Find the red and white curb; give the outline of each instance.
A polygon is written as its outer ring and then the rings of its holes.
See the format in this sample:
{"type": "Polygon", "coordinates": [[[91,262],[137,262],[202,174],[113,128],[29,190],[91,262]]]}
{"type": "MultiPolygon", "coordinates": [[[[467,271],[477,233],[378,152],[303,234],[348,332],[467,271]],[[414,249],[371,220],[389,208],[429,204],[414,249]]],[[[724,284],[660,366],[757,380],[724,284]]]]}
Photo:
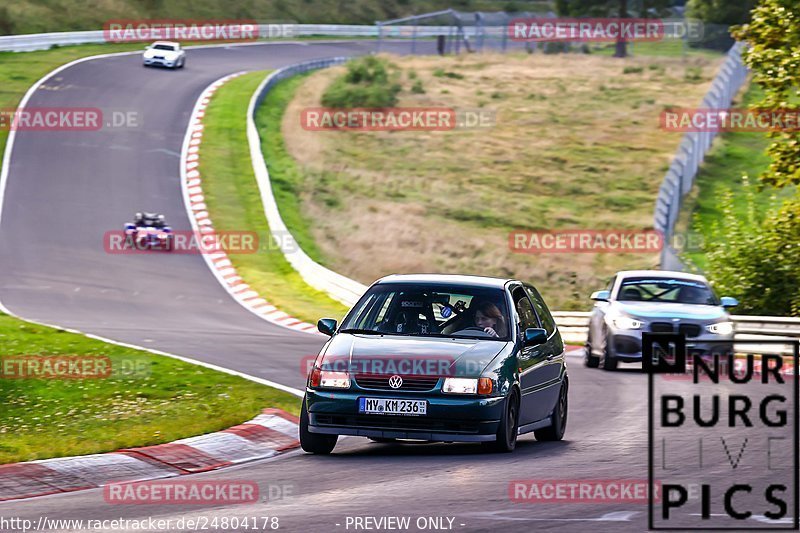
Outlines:
{"type": "Polygon", "coordinates": [[[0,465],[0,502],[101,487],[115,483],[136,482],[171,477],[217,469],[253,460],[270,458],[298,447],[298,418],[279,409],[265,409],[261,414],[249,421],[222,431],[153,446],[127,449],[103,454],[51,459],[4,465],[0,465]]]}
{"type": "MultiPolygon", "coordinates": [[[[199,164],[204,126],[203,121],[206,109],[214,93],[228,81],[247,72],[243,71],[228,75],[214,82],[203,91],[193,109],[185,137],[181,157],[181,180],[185,203],[193,229],[197,233],[204,235],[214,235],[215,231],[206,206],[202,188],[202,179],[198,168],[199,164]]],[[[308,333],[319,334],[315,325],[304,322],[276,308],[244,282],[238,274],[227,253],[222,249],[203,255],[211,271],[231,296],[244,307],[261,318],[275,324],[291,329],[308,333]]]]}

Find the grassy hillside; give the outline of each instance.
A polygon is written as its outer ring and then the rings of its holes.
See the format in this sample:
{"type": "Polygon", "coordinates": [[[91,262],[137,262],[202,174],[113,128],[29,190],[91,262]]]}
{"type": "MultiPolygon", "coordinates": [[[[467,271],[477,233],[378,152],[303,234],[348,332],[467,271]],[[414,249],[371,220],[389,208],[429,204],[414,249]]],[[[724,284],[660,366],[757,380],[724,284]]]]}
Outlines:
{"type": "Polygon", "coordinates": [[[536,10],[548,5],[547,1],[516,0],[503,3],[490,0],[240,0],[98,0],[91,2],[80,0],[17,0],[7,5],[0,5],[0,35],[57,31],[70,31],[100,29],[105,21],[112,19],[155,19],[176,18],[202,20],[206,19],[254,19],[262,22],[277,21],[289,21],[301,23],[373,23],[377,20],[385,20],[408,15],[436,11],[452,7],[464,11],[495,11],[501,9],[536,10]]]}
{"type": "Polygon", "coordinates": [[[448,106],[460,109],[484,109],[497,116],[494,127],[434,132],[382,132],[308,131],[301,126],[302,109],[318,105],[325,90],[344,70],[330,69],[313,74],[299,86],[282,120],[286,151],[296,160],[301,176],[295,176],[293,188],[301,203],[299,210],[311,222],[311,233],[328,267],[365,283],[392,272],[453,272],[525,278],[539,285],[552,308],[577,310],[588,306],[588,295],[619,269],[657,266],[657,255],[573,253],[526,255],[512,252],[507,244],[510,230],[586,229],[627,230],[651,228],[654,198],[681,134],[659,130],[658,116],[665,107],[688,107],[699,104],[722,58],[697,53],[686,57],[633,57],[622,61],[597,54],[560,56],[507,54],[441,58],[425,57],[390,58],[399,71],[400,107],[448,106]]]}

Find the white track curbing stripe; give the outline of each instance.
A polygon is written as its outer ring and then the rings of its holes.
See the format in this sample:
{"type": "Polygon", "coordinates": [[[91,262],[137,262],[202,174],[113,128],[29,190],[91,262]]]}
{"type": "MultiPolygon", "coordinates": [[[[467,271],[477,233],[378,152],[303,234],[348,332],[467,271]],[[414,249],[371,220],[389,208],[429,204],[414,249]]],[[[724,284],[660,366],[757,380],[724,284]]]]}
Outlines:
{"type": "MultiPolygon", "coordinates": [[[[197,100],[190,116],[183,143],[180,160],[181,187],[185,205],[193,231],[213,233],[213,224],[208,215],[202,192],[202,178],[198,170],[200,148],[202,141],[196,128],[202,128],[202,118],[205,114],[204,110],[210,102],[212,96],[224,83],[247,72],[241,71],[221,77],[204,89],[197,100]],[[197,152],[190,155],[191,148],[198,148],[197,152]]],[[[202,254],[207,265],[220,284],[233,299],[256,316],[273,324],[303,333],[319,335],[314,325],[301,321],[282,312],[275,314],[275,307],[270,313],[264,314],[262,308],[267,301],[245,283],[233,283],[242,279],[236,275],[236,270],[225,252],[216,252],[211,254],[202,254]]]]}

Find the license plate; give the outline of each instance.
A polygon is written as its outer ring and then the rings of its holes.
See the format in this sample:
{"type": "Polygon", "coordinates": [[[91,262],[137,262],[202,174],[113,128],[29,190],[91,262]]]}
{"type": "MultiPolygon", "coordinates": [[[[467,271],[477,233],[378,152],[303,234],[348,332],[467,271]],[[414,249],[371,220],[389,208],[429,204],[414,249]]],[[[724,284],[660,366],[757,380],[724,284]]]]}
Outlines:
{"type": "Polygon", "coordinates": [[[368,414],[393,415],[399,415],[418,416],[427,414],[427,401],[423,400],[390,399],[374,398],[367,398],[361,397],[359,400],[359,413],[368,414]]]}

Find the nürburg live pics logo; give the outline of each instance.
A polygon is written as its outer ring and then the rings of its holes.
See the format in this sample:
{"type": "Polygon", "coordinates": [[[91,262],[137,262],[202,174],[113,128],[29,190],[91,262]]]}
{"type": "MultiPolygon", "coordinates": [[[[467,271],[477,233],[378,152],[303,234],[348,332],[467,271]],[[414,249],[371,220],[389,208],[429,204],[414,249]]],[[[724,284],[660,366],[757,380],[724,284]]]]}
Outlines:
{"type": "Polygon", "coordinates": [[[649,528],[653,530],[798,530],[798,383],[797,366],[800,340],[703,341],[669,333],[643,333],[643,368],[648,374],[648,472],[650,495],[656,482],[661,489],[661,499],[649,501],[649,528]],[[676,374],[684,375],[684,379],[675,379],[676,374]]]}

